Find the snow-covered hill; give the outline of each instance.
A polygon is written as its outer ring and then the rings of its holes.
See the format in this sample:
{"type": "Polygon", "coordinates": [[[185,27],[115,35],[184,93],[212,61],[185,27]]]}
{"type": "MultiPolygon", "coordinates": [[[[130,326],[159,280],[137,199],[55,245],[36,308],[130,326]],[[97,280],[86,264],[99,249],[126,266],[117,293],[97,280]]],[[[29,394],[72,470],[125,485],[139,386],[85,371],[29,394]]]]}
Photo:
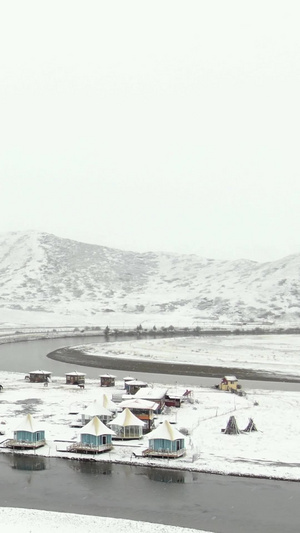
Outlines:
{"type": "Polygon", "coordinates": [[[300,314],[300,255],[293,255],[274,262],[259,263],[248,260],[223,261],[203,258],[193,255],[183,255],[167,253],[135,253],[59,238],[51,234],[34,232],[13,232],[0,235],[0,322],[18,322],[16,316],[22,316],[23,322],[33,324],[42,321],[46,323],[118,324],[161,323],[168,325],[236,324],[241,323],[260,324],[297,325],[300,314]]]}

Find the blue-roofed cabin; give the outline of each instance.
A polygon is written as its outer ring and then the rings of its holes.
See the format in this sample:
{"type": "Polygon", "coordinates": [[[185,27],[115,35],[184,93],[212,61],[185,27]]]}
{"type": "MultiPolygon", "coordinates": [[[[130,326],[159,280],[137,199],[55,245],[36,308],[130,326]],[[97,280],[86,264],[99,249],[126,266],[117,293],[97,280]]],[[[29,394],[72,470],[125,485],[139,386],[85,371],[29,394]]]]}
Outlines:
{"type": "Polygon", "coordinates": [[[175,428],[167,421],[165,421],[154,430],[148,434],[149,444],[148,449],[143,452],[143,455],[159,457],[164,458],[177,458],[185,454],[185,442],[184,435],[175,428]]]}
{"type": "Polygon", "coordinates": [[[31,414],[28,414],[17,429],[14,431],[14,435],[13,439],[9,439],[6,445],[11,448],[28,449],[38,448],[46,444],[45,437],[45,431],[38,426],[37,425],[32,418],[31,414]]]}
{"type": "Polygon", "coordinates": [[[80,443],[75,443],[68,447],[68,451],[73,451],[81,453],[100,453],[111,450],[113,448],[112,441],[112,435],[114,435],[114,432],[103,424],[96,415],[93,419],[80,430],[80,443]]]}

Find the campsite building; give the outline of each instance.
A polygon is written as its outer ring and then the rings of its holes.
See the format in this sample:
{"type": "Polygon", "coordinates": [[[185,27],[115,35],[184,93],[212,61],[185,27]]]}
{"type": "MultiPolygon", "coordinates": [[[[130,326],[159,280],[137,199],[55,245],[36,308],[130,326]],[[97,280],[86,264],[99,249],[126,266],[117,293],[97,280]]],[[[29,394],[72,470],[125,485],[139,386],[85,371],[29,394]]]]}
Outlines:
{"type": "Polygon", "coordinates": [[[113,448],[112,441],[112,437],[114,432],[103,424],[99,418],[95,416],[79,431],[80,435],[80,442],[70,445],[67,449],[67,451],[81,453],[100,453],[108,451],[113,448]]]}
{"type": "Polygon", "coordinates": [[[220,390],[227,391],[234,391],[234,392],[241,388],[236,377],[237,376],[230,375],[226,375],[228,376],[224,376],[222,380],[218,386],[216,387],[219,388],[220,390]]]}
{"type": "Polygon", "coordinates": [[[134,377],[130,376],[125,376],[123,379],[124,383],[124,387],[127,391],[126,383],[127,385],[127,381],[128,382],[134,381],[134,377]]]}
{"type": "Polygon", "coordinates": [[[144,422],[137,417],[126,407],[117,417],[108,424],[115,433],[115,439],[140,439],[143,434],[143,430],[144,422]]]}
{"type": "Polygon", "coordinates": [[[111,387],[115,386],[115,380],[116,376],[109,374],[104,374],[99,376],[100,378],[100,386],[103,387],[111,387]]]}
{"type": "Polygon", "coordinates": [[[146,387],[148,388],[143,388],[136,392],[134,396],[134,398],[142,399],[150,401],[155,402],[158,404],[157,413],[160,414],[163,410],[165,406],[165,399],[166,397],[167,389],[156,387],[146,387]]]}
{"type": "Polygon", "coordinates": [[[184,455],[186,451],[185,448],[185,442],[184,435],[181,433],[167,421],[165,421],[161,424],[151,432],[148,435],[149,444],[148,449],[143,452],[143,455],[148,456],[166,458],[177,458],[184,455]]]}
{"type": "Polygon", "coordinates": [[[86,424],[96,416],[97,417],[105,424],[106,424],[111,421],[111,420],[113,416],[111,411],[105,407],[101,401],[102,400],[94,400],[91,404],[87,406],[81,415],[81,419],[82,425],[86,424]]]}
{"type": "Polygon", "coordinates": [[[132,399],[124,400],[118,406],[123,409],[127,408],[138,418],[144,422],[143,433],[148,433],[152,428],[154,421],[154,413],[157,412],[158,407],[158,403],[151,401],[141,399],[137,398],[132,399]]]}
{"type": "Polygon", "coordinates": [[[46,444],[45,437],[45,431],[39,427],[33,419],[31,414],[27,414],[19,425],[14,432],[14,437],[6,442],[6,446],[10,448],[27,449],[35,449],[45,445],[46,444]]]}
{"type": "Polygon", "coordinates": [[[86,374],[81,372],[75,371],[74,372],[70,372],[65,374],[66,378],[66,384],[77,385],[84,385],[85,383],[85,378],[86,374]]]}
{"type": "Polygon", "coordinates": [[[125,387],[129,395],[134,395],[142,388],[144,388],[148,386],[147,383],[139,380],[134,380],[132,381],[128,381],[125,383],[125,387]]]}
{"type": "Polygon", "coordinates": [[[50,381],[51,381],[51,372],[40,370],[35,370],[37,371],[33,371],[29,372],[29,380],[30,382],[47,383],[50,381]]]}

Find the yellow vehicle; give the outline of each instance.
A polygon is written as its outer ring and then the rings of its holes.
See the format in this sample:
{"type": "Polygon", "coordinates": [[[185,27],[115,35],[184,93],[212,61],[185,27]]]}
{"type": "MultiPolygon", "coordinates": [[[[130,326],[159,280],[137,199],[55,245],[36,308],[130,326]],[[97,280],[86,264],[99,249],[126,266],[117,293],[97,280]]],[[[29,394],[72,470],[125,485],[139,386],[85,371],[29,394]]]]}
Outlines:
{"type": "Polygon", "coordinates": [[[227,391],[239,394],[241,389],[241,385],[238,383],[238,379],[234,376],[232,375],[230,376],[224,376],[220,384],[216,385],[215,387],[220,390],[227,391]]]}

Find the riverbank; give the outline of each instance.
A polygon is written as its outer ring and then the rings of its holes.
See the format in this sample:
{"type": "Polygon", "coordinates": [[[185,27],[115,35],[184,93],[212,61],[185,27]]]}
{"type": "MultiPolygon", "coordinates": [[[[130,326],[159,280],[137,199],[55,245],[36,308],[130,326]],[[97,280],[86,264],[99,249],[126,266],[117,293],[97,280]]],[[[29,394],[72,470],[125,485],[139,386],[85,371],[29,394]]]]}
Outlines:
{"type": "Polygon", "coordinates": [[[300,335],[283,335],[279,337],[277,335],[213,336],[208,336],[202,337],[181,337],[175,338],[131,340],[125,343],[115,342],[74,346],[62,348],[48,354],[49,358],[74,365],[83,365],[97,368],[101,367],[130,372],[143,372],[205,377],[219,377],[225,374],[237,375],[240,379],[247,380],[300,383],[300,335]]]}

